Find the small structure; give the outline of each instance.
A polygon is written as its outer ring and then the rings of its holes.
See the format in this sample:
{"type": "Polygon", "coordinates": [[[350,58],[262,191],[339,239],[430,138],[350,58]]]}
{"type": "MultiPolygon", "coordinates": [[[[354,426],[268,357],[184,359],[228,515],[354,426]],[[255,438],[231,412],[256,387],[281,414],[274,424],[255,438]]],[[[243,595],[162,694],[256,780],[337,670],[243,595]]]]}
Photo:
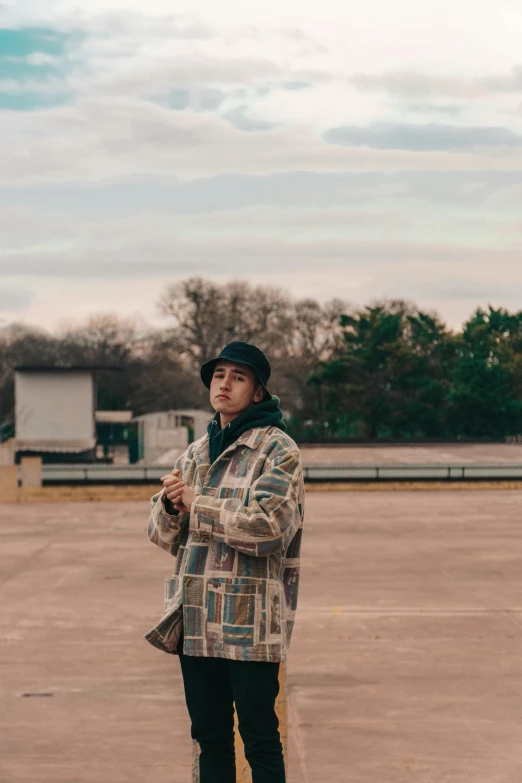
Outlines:
{"type": "Polygon", "coordinates": [[[98,459],[115,464],[129,464],[129,436],[131,431],[133,414],[131,410],[96,410],[95,415],[95,420],[97,440],[98,459]]]}
{"type": "Polygon", "coordinates": [[[202,437],[207,432],[207,426],[213,415],[213,412],[209,412],[205,410],[195,409],[185,409],[173,411],[179,419],[181,426],[187,426],[189,429],[189,443],[202,437]]]}
{"type": "Polygon", "coordinates": [[[0,466],[9,466],[14,464],[15,460],[15,444],[14,437],[1,443],[0,444],[0,466]]]}
{"type": "Polygon", "coordinates": [[[132,420],[137,426],[137,433],[134,454],[131,454],[131,461],[149,465],[156,464],[172,466],[177,458],[187,447],[189,443],[200,438],[206,431],[207,424],[211,417],[209,412],[198,410],[170,410],[148,413],[136,417],[132,420]]]}
{"type": "Polygon", "coordinates": [[[95,423],[96,389],[95,374],[97,370],[118,369],[113,367],[68,366],[69,367],[23,365],[15,368],[15,449],[17,463],[24,456],[41,456],[44,462],[95,461],[96,434],[95,423]]]}

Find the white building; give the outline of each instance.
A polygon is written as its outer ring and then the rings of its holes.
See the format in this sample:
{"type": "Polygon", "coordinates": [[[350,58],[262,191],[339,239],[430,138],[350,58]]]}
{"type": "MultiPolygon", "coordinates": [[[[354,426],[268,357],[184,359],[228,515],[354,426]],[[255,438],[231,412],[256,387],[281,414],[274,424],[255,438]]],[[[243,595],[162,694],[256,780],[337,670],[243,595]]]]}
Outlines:
{"type": "Polygon", "coordinates": [[[170,410],[144,414],[136,417],[132,420],[138,424],[138,462],[145,464],[158,464],[168,466],[172,466],[178,457],[187,447],[189,443],[200,438],[205,434],[208,423],[212,417],[212,413],[199,410],[170,410]]]}
{"type": "Polygon", "coordinates": [[[17,453],[66,454],[80,459],[89,459],[93,456],[96,442],[95,417],[96,392],[93,368],[70,367],[66,368],[20,366],[15,369],[15,448],[17,453]]]}

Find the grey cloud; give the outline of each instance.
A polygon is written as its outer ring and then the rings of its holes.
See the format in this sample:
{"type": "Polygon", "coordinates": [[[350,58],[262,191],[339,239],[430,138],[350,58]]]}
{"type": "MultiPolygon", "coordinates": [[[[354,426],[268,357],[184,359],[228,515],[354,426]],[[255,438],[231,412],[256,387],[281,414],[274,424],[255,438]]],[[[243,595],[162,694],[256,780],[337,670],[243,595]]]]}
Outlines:
{"type": "Polygon", "coordinates": [[[311,86],[311,82],[299,80],[293,80],[295,81],[289,80],[291,81],[283,82],[281,86],[286,90],[296,91],[305,89],[311,86]]]}
{"type": "Polygon", "coordinates": [[[248,132],[264,132],[274,129],[279,124],[260,120],[249,118],[246,113],[248,109],[248,105],[242,105],[224,114],[223,117],[229,121],[236,129],[248,132]]]}
{"type": "Polygon", "coordinates": [[[431,297],[445,301],[463,301],[468,300],[476,305],[481,301],[504,303],[508,301],[520,301],[520,291],[517,277],[517,285],[513,286],[513,277],[509,280],[495,280],[492,275],[492,279],[476,281],[470,276],[459,276],[454,273],[448,280],[436,280],[432,278],[429,282],[421,280],[404,280],[404,296],[413,299],[424,295],[428,292],[431,297]]]}
{"type": "Polygon", "coordinates": [[[445,105],[430,103],[418,103],[416,104],[411,104],[406,108],[412,112],[424,114],[432,114],[430,113],[443,114],[449,116],[457,116],[463,112],[463,107],[458,105],[445,105]]]}
{"type": "Polygon", "coordinates": [[[383,91],[410,98],[417,96],[433,96],[442,95],[463,98],[472,98],[492,94],[512,93],[522,91],[522,66],[517,66],[507,73],[469,79],[457,77],[446,77],[419,72],[405,70],[401,71],[391,71],[380,74],[356,73],[347,80],[359,89],[366,91],[383,91]]]}
{"type": "Polygon", "coordinates": [[[202,110],[216,110],[219,108],[226,98],[226,94],[221,90],[214,88],[204,88],[197,94],[196,107],[202,110]]]}
{"type": "Polygon", "coordinates": [[[27,186],[32,183],[99,182],[176,177],[191,179],[234,173],[251,175],[271,172],[394,171],[408,170],[417,172],[431,169],[437,172],[489,168],[511,171],[522,167],[522,147],[495,148],[495,155],[485,156],[481,148],[473,155],[467,150],[459,155],[452,152],[424,153],[397,150],[385,151],[327,144],[307,127],[284,125],[267,133],[241,133],[220,116],[212,112],[172,111],[149,101],[104,96],[80,99],[70,106],[36,113],[30,118],[8,117],[2,126],[2,155],[0,159],[0,178],[5,183],[27,186]]]}
{"type": "Polygon", "coordinates": [[[439,277],[445,268],[447,274],[454,275],[458,264],[470,269],[477,264],[485,264],[490,270],[498,270],[500,264],[508,275],[519,270],[522,245],[514,245],[508,248],[488,248],[403,240],[391,241],[330,239],[326,240],[292,240],[257,236],[226,238],[214,237],[204,240],[178,239],[175,235],[167,238],[143,237],[139,242],[131,235],[122,238],[119,227],[113,226],[114,236],[90,239],[90,246],[58,252],[35,251],[20,253],[5,253],[0,262],[0,273],[11,273],[15,267],[19,276],[67,277],[72,278],[128,279],[171,274],[241,274],[262,265],[264,271],[276,274],[283,269],[298,271],[323,269],[341,273],[370,272],[370,265],[393,270],[397,274],[406,268],[417,278],[426,276],[427,265],[431,265],[439,277]]]}
{"type": "Polygon", "coordinates": [[[11,313],[25,310],[29,305],[34,297],[34,292],[24,288],[6,287],[0,286],[0,312],[11,313]]]}
{"type": "Polygon", "coordinates": [[[346,126],[329,129],[323,137],[327,143],[334,145],[364,147],[385,150],[435,151],[449,151],[453,152],[485,147],[522,147],[522,137],[505,128],[497,127],[460,127],[430,123],[424,125],[376,123],[366,127],[346,126]]]}
{"type": "MultiPolygon", "coordinates": [[[[187,215],[260,206],[307,208],[372,205],[391,192],[395,203],[402,198],[415,199],[420,203],[433,201],[466,206],[490,204],[493,195],[499,197],[498,209],[505,214],[507,206],[500,197],[514,188],[522,188],[522,170],[509,172],[483,171],[457,172],[431,171],[330,173],[294,172],[263,175],[232,175],[200,178],[186,181],[144,179],[81,186],[63,185],[17,188],[0,188],[0,210],[5,213],[10,209],[39,209],[44,221],[46,212],[55,210],[64,215],[84,214],[127,215],[149,211],[172,214],[187,215]]],[[[0,231],[14,224],[15,217],[8,215],[6,227],[0,221],[0,231]]]]}
{"type": "Polygon", "coordinates": [[[311,87],[311,82],[299,80],[288,80],[290,81],[278,82],[274,82],[261,86],[256,89],[256,95],[263,98],[275,90],[299,91],[311,87]]]}
{"type": "Polygon", "coordinates": [[[270,61],[257,58],[227,58],[209,57],[202,54],[196,57],[185,57],[178,55],[171,58],[158,58],[151,67],[135,69],[130,65],[124,74],[113,74],[99,78],[91,84],[91,88],[96,94],[119,95],[136,95],[157,94],[174,87],[187,88],[201,85],[216,86],[253,84],[281,76],[281,69],[270,61]]]}
{"type": "Polygon", "coordinates": [[[179,88],[173,89],[162,95],[152,96],[151,99],[169,108],[176,110],[184,110],[191,109],[194,111],[216,111],[226,99],[226,94],[220,89],[208,87],[200,87],[191,89],[179,88]]]}
{"type": "Polygon", "coordinates": [[[175,110],[186,110],[190,105],[190,91],[186,89],[175,89],[166,95],[159,98],[158,102],[164,102],[166,105],[175,110]]]}

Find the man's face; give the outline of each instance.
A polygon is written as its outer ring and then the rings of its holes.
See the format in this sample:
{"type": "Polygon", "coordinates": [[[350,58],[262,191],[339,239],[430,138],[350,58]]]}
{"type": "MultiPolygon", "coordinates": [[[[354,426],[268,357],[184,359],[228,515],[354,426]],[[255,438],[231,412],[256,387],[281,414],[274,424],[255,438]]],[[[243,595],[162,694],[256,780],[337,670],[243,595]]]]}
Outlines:
{"type": "Polygon", "coordinates": [[[262,400],[264,395],[263,389],[259,384],[256,373],[250,366],[228,360],[219,360],[216,364],[210,386],[210,402],[215,411],[220,413],[225,420],[230,421],[251,405],[262,400]]]}

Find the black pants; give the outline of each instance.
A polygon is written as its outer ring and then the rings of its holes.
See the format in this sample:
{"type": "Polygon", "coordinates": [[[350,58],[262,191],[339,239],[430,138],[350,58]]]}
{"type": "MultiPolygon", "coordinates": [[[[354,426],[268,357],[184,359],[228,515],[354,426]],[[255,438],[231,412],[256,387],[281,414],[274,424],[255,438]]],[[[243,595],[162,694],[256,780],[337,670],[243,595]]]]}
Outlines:
{"type": "Polygon", "coordinates": [[[191,722],[191,736],[198,741],[200,748],[200,783],[236,783],[234,740],[234,702],[236,706],[239,730],[244,744],[246,758],[252,770],[253,783],[285,783],[284,760],[278,727],[279,723],[274,707],[279,688],[279,663],[234,661],[226,659],[188,656],[180,654],[186,701],[191,722]]]}

